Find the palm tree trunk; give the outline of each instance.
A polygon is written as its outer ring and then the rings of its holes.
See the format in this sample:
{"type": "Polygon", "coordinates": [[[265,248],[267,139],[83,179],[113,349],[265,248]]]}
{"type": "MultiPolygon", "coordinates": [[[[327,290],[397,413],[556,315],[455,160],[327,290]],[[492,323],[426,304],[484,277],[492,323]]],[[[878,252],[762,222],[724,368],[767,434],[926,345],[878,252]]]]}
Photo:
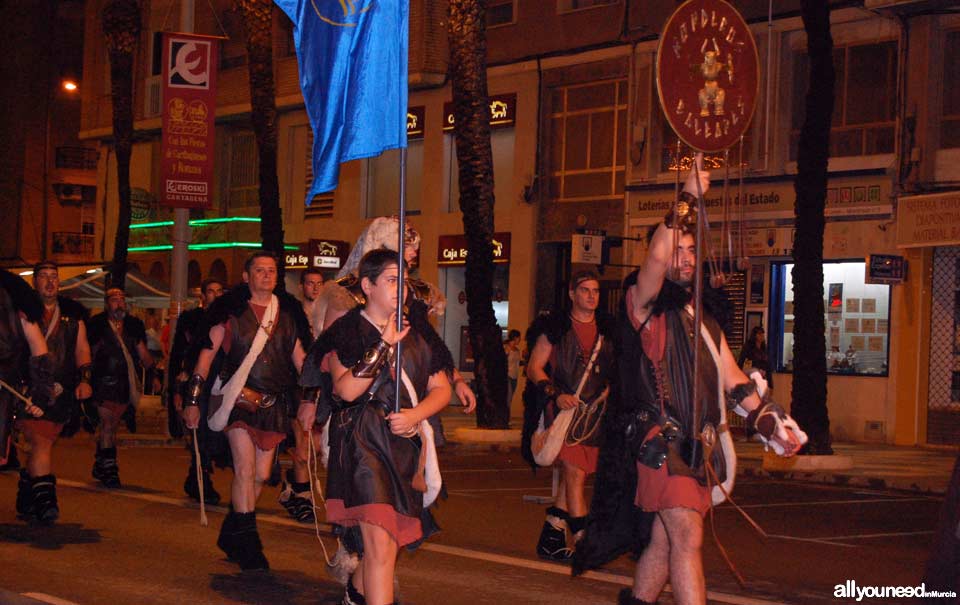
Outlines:
{"type": "Polygon", "coordinates": [[[274,253],[278,260],[278,287],[283,288],[284,266],[284,235],[280,205],[277,165],[277,116],[273,67],[272,34],[272,19],[273,3],[269,0],[238,0],[244,26],[248,58],[248,67],[251,103],[251,119],[258,148],[259,200],[261,215],[261,235],[263,248],[274,253]]]}
{"type": "Polygon", "coordinates": [[[807,40],[810,69],[805,118],[799,141],[797,176],[795,182],[796,237],[793,252],[794,261],[793,278],[795,316],[792,397],[792,414],[811,439],[805,451],[811,454],[832,454],[827,403],[826,345],[824,316],[823,255],[824,216],[828,171],[830,126],[833,107],[835,73],[833,65],[829,7],[826,0],[802,0],[801,9],[807,40]]]}
{"type": "Polygon", "coordinates": [[[109,55],[110,65],[114,142],[117,161],[117,175],[119,206],[117,227],[109,282],[111,286],[124,287],[127,265],[127,255],[131,214],[130,165],[133,133],[133,89],[134,57],[141,31],[141,17],[139,3],[135,0],[113,0],[102,11],[102,25],[109,55]]]}
{"type": "Polygon", "coordinates": [[[470,341],[474,354],[478,391],[477,423],[482,428],[506,428],[509,423],[506,357],[501,340],[501,329],[497,324],[492,304],[494,267],[493,262],[494,204],[492,152],[487,101],[485,19],[484,9],[480,0],[449,0],[448,35],[455,124],[454,130],[459,171],[460,205],[468,247],[466,263],[466,290],[470,341]]]}

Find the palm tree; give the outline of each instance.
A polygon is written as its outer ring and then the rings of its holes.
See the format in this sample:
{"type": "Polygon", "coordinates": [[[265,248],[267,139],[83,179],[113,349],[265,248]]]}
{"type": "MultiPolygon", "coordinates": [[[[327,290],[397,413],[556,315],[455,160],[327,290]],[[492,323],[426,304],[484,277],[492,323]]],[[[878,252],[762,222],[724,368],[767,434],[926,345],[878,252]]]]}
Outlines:
{"type": "Polygon", "coordinates": [[[824,215],[827,184],[830,130],[833,107],[835,74],[833,64],[829,9],[827,0],[801,0],[801,13],[806,32],[810,70],[805,106],[805,117],[799,140],[798,171],[795,182],[796,236],[793,251],[794,266],[793,275],[795,325],[794,332],[792,402],[791,413],[811,438],[805,452],[812,454],[832,454],[828,412],[826,402],[827,392],[823,276],[823,239],[825,222],[824,215]]]}
{"type": "Polygon", "coordinates": [[[494,184],[487,95],[486,66],[485,11],[480,0],[449,0],[448,36],[450,51],[450,72],[453,94],[454,129],[459,170],[460,204],[468,247],[466,263],[466,286],[469,335],[474,355],[478,389],[477,423],[482,428],[507,428],[509,421],[506,357],[492,305],[493,283],[494,184]]]}
{"type": "Polygon", "coordinates": [[[123,288],[125,282],[131,213],[130,166],[133,134],[133,95],[134,57],[141,31],[141,14],[138,0],[112,0],[102,11],[102,27],[109,53],[114,144],[117,161],[117,178],[119,203],[118,222],[111,267],[109,285],[123,288]]]}
{"type": "Polygon", "coordinates": [[[277,116],[273,67],[272,30],[272,19],[273,3],[269,0],[238,0],[246,39],[251,106],[251,118],[258,150],[259,198],[261,217],[261,236],[263,248],[274,253],[278,259],[278,287],[283,288],[284,252],[284,235],[280,205],[277,165],[277,116]]]}

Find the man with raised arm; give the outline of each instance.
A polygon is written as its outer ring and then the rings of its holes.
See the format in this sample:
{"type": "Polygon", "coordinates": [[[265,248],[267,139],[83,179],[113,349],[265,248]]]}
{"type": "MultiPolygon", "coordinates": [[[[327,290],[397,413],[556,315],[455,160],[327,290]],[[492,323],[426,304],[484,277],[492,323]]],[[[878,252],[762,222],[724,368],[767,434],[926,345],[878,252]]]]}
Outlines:
{"type": "Polygon", "coordinates": [[[721,502],[732,487],[735,457],[725,418],[728,409],[746,417],[748,426],[755,427],[765,444],[784,456],[794,455],[807,437],[777,403],[763,399],[767,385],[759,374],[744,375],[731,352],[716,317],[720,309],[712,296],[704,295],[701,325],[695,326],[693,294],[698,251],[695,245],[698,200],[709,185],[709,174],[694,169],[673,211],[652,231],[648,253],[637,275],[629,277],[624,320],[620,323],[618,400],[607,427],[618,427],[604,444],[600,461],[608,461],[604,473],[598,476],[584,546],[575,553],[574,573],[602,563],[631,548],[641,552],[635,570],[633,587],[620,592],[619,605],[641,605],[655,602],[669,578],[677,604],[696,605],[707,602],[701,555],[704,517],[712,505],[721,502]],[[700,346],[699,374],[694,373],[695,342],[700,346]],[[700,405],[693,405],[694,381],[699,382],[700,405]],[[638,532],[623,525],[644,526],[638,532]]]}

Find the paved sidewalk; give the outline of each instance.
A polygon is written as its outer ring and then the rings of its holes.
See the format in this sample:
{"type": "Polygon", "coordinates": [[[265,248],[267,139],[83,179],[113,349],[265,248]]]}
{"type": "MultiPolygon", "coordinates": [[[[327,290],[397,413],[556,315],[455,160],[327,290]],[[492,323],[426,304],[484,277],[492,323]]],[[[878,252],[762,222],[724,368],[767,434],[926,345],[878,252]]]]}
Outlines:
{"type": "MultiPolygon", "coordinates": [[[[735,442],[738,458],[738,473],[748,476],[767,476],[781,479],[860,486],[876,489],[893,489],[935,494],[945,494],[960,448],[931,448],[862,443],[833,443],[836,456],[847,456],[853,460],[852,468],[840,470],[784,471],[764,469],[764,456],[775,456],[770,452],[765,454],[760,443],[743,441],[742,437],[735,442]]],[[[511,431],[492,431],[493,435],[486,435],[486,431],[475,429],[476,423],[474,415],[467,417],[454,410],[447,410],[442,415],[446,435],[451,447],[487,448],[499,451],[519,450],[519,430],[523,420],[519,418],[511,418],[511,431]]]]}

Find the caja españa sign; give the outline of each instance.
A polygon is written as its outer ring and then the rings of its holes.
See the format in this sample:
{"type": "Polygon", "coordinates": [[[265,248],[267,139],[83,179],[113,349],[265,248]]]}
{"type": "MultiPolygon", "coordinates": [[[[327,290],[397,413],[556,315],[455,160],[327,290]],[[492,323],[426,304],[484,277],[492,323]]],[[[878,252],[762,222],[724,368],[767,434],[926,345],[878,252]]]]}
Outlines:
{"type": "MultiPolygon", "coordinates": [[[[465,265],[468,252],[466,235],[458,234],[456,235],[439,235],[437,262],[439,266],[465,265]]],[[[510,263],[511,243],[511,232],[502,232],[493,234],[492,241],[494,264],[510,263]]]]}
{"type": "Polygon", "coordinates": [[[658,93],[665,116],[673,129],[683,142],[695,149],[706,152],[715,152],[731,148],[747,130],[757,104],[759,79],[759,59],[756,44],[751,32],[741,16],[731,5],[722,0],[688,0],[673,13],[661,35],[657,54],[656,77],[658,93]]]}

